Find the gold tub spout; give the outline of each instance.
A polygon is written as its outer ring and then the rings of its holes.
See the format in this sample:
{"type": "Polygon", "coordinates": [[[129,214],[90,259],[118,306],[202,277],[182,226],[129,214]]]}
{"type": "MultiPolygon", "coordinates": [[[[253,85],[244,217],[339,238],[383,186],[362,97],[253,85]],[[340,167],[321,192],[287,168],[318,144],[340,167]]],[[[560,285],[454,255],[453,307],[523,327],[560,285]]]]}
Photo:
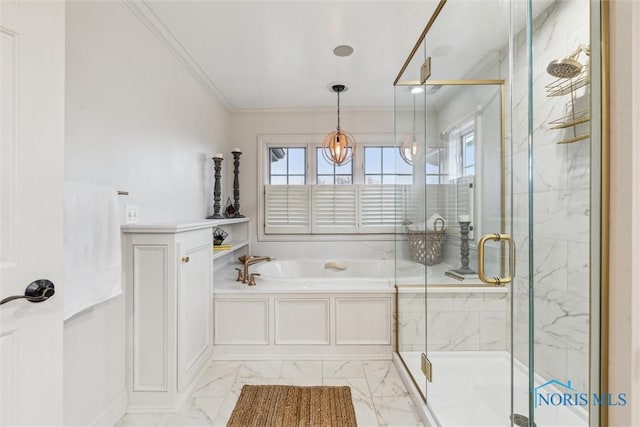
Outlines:
{"type": "MultiPolygon", "coordinates": [[[[241,275],[241,279],[242,283],[246,284],[250,284],[255,285],[255,280],[250,280],[251,278],[249,272],[249,266],[261,262],[266,261],[271,262],[272,258],[268,256],[251,256],[243,255],[237,259],[243,264],[243,271],[241,275]]],[[[240,274],[239,277],[240,280],[240,274]]]]}

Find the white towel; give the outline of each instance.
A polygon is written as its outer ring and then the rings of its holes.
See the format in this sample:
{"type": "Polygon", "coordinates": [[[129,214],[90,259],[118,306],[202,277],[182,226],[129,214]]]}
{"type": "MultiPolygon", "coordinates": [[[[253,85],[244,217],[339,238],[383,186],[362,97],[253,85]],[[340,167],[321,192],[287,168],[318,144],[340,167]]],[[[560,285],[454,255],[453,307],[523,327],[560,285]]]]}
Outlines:
{"type": "Polygon", "coordinates": [[[65,275],[64,304],[64,320],[86,309],[116,296],[122,293],[122,261],[117,192],[115,188],[67,181],[65,185],[64,202],[64,271],[65,275]]]}
{"type": "Polygon", "coordinates": [[[427,221],[427,230],[432,231],[444,231],[446,228],[446,221],[443,217],[436,213],[434,213],[427,221]]]}
{"type": "Polygon", "coordinates": [[[446,229],[447,225],[446,219],[439,215],[440,214],[435,213],[425,222],[418,223],[414,223],[407,225],[407,230],[411,232],[439,231],[443,231],[446,229]]]}

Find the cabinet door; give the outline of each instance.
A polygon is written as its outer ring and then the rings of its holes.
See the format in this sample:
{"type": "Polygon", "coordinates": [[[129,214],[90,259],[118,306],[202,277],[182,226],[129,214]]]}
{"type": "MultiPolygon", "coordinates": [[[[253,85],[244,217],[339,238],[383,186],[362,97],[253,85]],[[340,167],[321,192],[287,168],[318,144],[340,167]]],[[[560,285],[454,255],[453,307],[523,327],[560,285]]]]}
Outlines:
{"type": "Polygon", "coordinates": [[[212,300],[211,296],[212,276],[212,239],[210,229],[187,234],[178,242],[180,257],[179,261],[177,294],[178,307],[178,389],[183,390],[207,361],[211,348],[212,337],[211,330],[211,314],[212,300]]]}

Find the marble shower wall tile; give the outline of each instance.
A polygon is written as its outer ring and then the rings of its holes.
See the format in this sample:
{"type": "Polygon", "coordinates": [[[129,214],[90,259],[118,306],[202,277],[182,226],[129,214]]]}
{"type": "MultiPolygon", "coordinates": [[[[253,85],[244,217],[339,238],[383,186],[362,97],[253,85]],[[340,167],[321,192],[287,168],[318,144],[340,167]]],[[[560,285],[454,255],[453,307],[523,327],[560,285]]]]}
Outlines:
{"type": "Polygon", "coordinates": [[[568,253],[572,255],[568,258],[568,277],[567,286],[568,290],[575,294],[579,295],[583,298],[588,300],[589,296],[590,276],[590,247],[588,243],[584,243],[568,242],[568,253]]]}
{"type": "Polygon", "coordinates": [[[589,242],[589,215],[590,203],[588,190],[573,190],[569,191],[552,191],[534,194],[534,210],[533,214],[534,224],[534,238],[538,236],[554,239],[578,242],[589,242]]]}
{"type": "Polygon", "coordinates": [[[480,329],[479,344],[480,350],[504,350],[508,348],[508,327],[507,314],[504,312],[480,312],[479,315],[480,329]]]}
{"type": "Polygon", "coordinates": [[[507,336],[509,300],[509,294],[461,293],[428,293],[425,312],[425,293],[399,294],[399,321],[398,325],[399,339],[399,350],[404,351],[419,351],[426,348],[425,337],[429,343],[429,348],[433,350],[480,350],[484,349],[507,350],[507,336]],[[425,326],[425,314],[427,321],[425,326]]]}
{"type": "Polygon", "coordinates": [[[443,312],[439,313],[427,313],[427,348],[434,350],[476,350],[480,348],[479,327],[479,313],[475,312],[443,312]]]}

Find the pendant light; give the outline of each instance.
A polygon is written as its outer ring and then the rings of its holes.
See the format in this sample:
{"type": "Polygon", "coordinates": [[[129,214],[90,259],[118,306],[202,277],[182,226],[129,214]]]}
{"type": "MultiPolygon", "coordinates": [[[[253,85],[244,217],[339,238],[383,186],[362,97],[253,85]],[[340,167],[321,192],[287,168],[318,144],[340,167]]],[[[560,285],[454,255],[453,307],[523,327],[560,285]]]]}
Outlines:
{"type": "Polygon", "coordinates": [[[340,93],[346,91],[348,87],[338,84],[332,86],[332,90],[337,93],[337,126],[336,131],[330,133],[323,139],[321,151],[323,156],[328,163],[332,163],[338,166],[349,162],[353,157],[355,149],[355,141],[352,135],[340,129],[340,93]]]}
{"type": "Polygon", "coordinates": [[[413,119],[412,134],[406,135],[399,149],[400,157],[408,164],[412,166],[417,159],[421,151],[421,140],[420,135],[417,134],[416,129],[416,108],[415,95],[421,92],[412,92],[413,98],[413,119]]]}

